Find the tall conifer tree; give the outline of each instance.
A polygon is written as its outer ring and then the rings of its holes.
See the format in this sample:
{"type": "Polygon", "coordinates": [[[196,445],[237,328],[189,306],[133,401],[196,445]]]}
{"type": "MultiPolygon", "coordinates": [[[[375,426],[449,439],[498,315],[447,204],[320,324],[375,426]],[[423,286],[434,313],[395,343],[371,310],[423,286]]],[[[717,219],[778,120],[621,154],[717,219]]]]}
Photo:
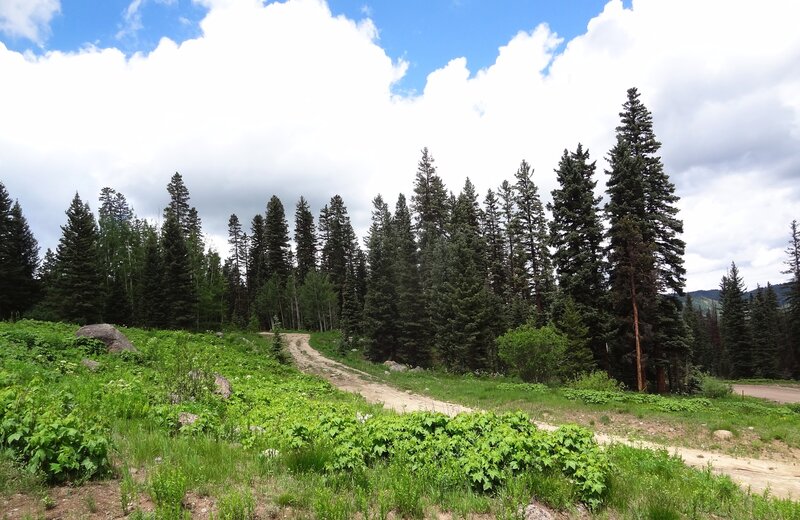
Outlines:
{"type": "Polygon", "coordinates": [[[58,304],[60,317],[65,320],[81,324],[95,323],[101,320],[103,305],[103,286],[99,272],[98,239],[97,224],[88,204],[82,202],[77,192],[67,212],[67,224],[62,227],[62,236],[59,242],[56,254],[57,270],[55,285],[55,297],[58,304]]]}
{"type": "Polygon", "coordinates": [[[724,376],[743,377],[751,377],[755,374],[751,339],[748,324],[748,303],[745,297],[746,288],[736,265],[733,261],[729,270],[720,283],[721,315],[720,327],[722,346],[731,362],[731,373],[724,376]]]}
{"type": "Polygon", "coordinates": [[[302,196],[296,205],[295,218],[294,239],[296,246],[297,274],[298,282],[303,283],[308,272],[316,270],[317,264],[317,247],[316,230],[313,215],[307,202],[302,196]]]}

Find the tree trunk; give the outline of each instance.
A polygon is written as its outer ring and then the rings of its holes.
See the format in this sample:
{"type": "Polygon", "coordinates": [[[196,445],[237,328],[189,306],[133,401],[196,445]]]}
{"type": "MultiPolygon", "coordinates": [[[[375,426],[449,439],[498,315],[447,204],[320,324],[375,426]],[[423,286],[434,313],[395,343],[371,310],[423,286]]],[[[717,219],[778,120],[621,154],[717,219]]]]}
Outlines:
{"type": "Polygon", "coordinates": [[[637,389],[640,393],[645,390],[645,380],[642,363],[642,358],[639,327],[638,308],[635,283],[634,281],[633,272],[631,272],[630,277],[631,293],[633,309],[634,329],[635,340],[636,358],[637,382],[637,389]]]}

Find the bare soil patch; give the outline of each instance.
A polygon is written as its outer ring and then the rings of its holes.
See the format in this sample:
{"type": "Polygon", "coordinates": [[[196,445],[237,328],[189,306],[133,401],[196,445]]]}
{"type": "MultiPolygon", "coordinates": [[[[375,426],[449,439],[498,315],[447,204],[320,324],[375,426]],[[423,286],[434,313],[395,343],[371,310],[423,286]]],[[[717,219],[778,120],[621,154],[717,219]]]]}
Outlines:
{"type": "Polygon", "coordinates": [[[785,404],[800,403],[800,387],[794,386],[768,385],[752,385],[734,384],[733,391],[738,395],[743,395],[765,399],[785,404]]]}

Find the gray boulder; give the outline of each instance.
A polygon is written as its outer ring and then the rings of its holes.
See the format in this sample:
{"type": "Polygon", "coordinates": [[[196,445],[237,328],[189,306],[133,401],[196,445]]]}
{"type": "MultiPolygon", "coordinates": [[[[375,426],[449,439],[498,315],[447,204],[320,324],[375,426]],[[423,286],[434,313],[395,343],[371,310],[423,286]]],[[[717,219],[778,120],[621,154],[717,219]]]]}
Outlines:
{"type": "Polygon", "coordinates": [[[125,351],[138,353],[138,351],[133,345],[130,340],[112,325],[108,324],[94,324],[81,327],[76,333],[76,337],[87,337],[97,339],[101,341],[107,345],[109,352],[113,353],[117,353],[125,351]]]}
{"type": "Polygon", "coordinates": [[[181,427],[189,426],[193,424],[197,421],[199,417],[195,414],[187,412],[181,412],[178,419],[179,425],[181,427]]]}
{"type": "Polygon", "coordinates": [[[219,395],[224,399],[228,399],[232,394],[231,385],[227,379],[221,375],[214,373],[214,380],[215,388],[214,392],[219,395]]]}
{"type": "Polygon", "coordinates": [[[386,360],[383,364],[387,367],[389,371],[396,372],[402,372],[406,371],[410,368],[406,365],[390,360],[386,360]]]}

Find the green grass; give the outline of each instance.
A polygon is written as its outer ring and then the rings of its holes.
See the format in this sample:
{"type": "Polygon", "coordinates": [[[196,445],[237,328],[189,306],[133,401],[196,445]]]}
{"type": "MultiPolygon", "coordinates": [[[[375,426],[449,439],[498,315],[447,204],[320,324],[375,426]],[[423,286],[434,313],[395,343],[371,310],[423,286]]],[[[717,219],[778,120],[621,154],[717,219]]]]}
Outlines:
{"type": "MultiPolygon", "coordinates": [[[[584,426],[593,426],[608,432],[693,447],[708,447],[712,442],[711,433],[717,429],[727,429],[737,433],[747,432],[762,442],[754,446],[751,437],[740,435],[720,448],[735,454],[754,454],[762,449],[769,449],[770,441],[777,440],[792,448],[800,448],[800,412],[798,408],[769,403],[760,399],[733,395],[709,400],[710,405],[692,403],[692,397],[665,397],[657,404],[626,402],[591,403],[568,399],[569,392],[562,388],[546,388],[524,384],[512,378],[449,374],[434,370],[419,372],[386,372],[385,367],[365,360],[361,352],[347,352],[344,356],[336,350],[338,332],[312,333],[311,345],[328,356],[367,373],[398,388],[477,408],[498,411],[522,410],[538,420],[557,423],[576,421],[576,417],[584,417],[584,426]],[[669,438],[649,435],[636,431],[628,425],[647,420],[660,425],[665,429],[680,427],[687,433],[683,437],[674,432],[669,438]]],[[[636,398],[636,393],[624,393],[636,398]]]]}
{"type": "MultiPolygon", "coordinates": [[[[91,478],[114,478],[120,482],[119,509],[134,518],[179,518],[186,515],[185,502],[191,496],[210,497],[215,518],[252,519],[257,506],[273,516],[300,518],[428,518],[447,511],[456,519],[480,513],[497,518],[517,518],[519,509],[533,498],[555,509],[574,512],[582,499],[595,506],[594,515],[601,518],[703,518],[718,515],[734,518],[800,518],[798,504],[745,494],[724,478],[689,469],[667,456],[614,446],[603,455],[581,430],[567,428],[556,434],[538,432],[523,415],[475,415],[449,419],[432,413],[396,416],[271,358],[270,341],[252,333],[230,332],[220,339],[212,335],[130,329],[124,330],[142,354],[115,356],[87,351],[70,340],[77,326],[21,321],[15,324],[0,323],[0,398],[13,401],[35,387],[48,407],[66,403],[77,418],[95,425],[110,442],[105,471],[94,472],[91,478]],[[230,379],[234,395],[227,401],[214,394],[208,378],[190,374],[219,373],[230,379]],[[157,506],[154,516],[142,513],[136,506],[147,497],[157,506]],[[86,356],[101,362],[101,369],[91,373],[79,363],[86,356]],[[177,419],[183,411],[197,415],[196,423],[180,427],[177,419]],[[359,421],[366,413],[373,416],[367,423],[359,421]]],[[[625,407],[631,413],[652,413],[635,402],[602,407],[570,401],[557,391],[504,378],[467,377],[429,372],[384,375],[382,368],[348,353],[349,362],[399,386],[485,408],[555,414],[560,410],[597,407],[612,425],[616,419],[614,408],[625,407]]],[[[0,440],[0,495],[27,493],[38,501],[48,493],[46,467],[33,468],[8,431],[2,430],[0,440]]],[[[317,348],[335,349],[335,334],[314,335],[317,348]]],[[[776,433],[792,437],[793,423],[776,433]]],[[[7,408],[1,408],[0,425],[9,418],[7,408]]],[[[97,507],[91,498],[85,498],[84,509],[97,507]]]]}

